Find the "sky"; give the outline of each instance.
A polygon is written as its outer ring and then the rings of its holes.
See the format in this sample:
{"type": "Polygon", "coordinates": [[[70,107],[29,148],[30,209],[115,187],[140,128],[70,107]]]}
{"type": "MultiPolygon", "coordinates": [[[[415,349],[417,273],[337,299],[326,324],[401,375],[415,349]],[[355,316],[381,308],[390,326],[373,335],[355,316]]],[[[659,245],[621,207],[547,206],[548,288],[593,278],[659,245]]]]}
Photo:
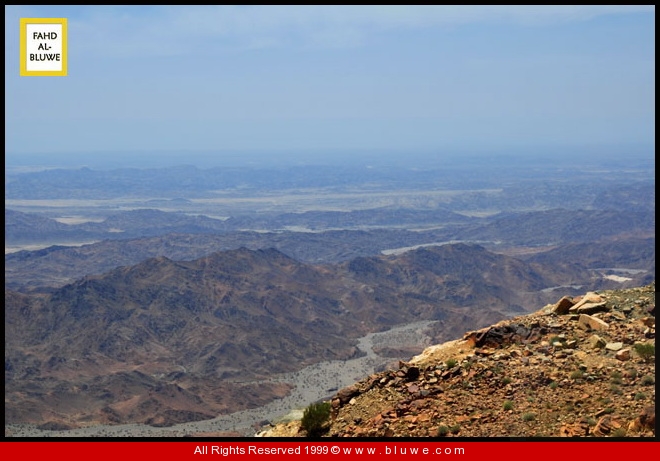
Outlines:
{"type": "Polygon", "coordinates": [[[531,149],[536,146],[642,146],[655,149],[655,6],[33,6],[5,6],[5,150],[8,155],[113,152],[206,151],[320,152],[347,151],[443,152],[452,150],[531,149]],[[68,19],[68,75],[64,77],[19,77],[19,18],[68,19]]]}

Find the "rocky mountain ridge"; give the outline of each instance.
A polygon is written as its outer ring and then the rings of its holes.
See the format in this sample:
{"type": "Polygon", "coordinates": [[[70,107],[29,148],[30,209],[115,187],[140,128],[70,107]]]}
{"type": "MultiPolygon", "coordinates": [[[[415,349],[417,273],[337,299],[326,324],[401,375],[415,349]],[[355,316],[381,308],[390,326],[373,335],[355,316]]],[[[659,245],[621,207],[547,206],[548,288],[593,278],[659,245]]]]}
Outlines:
{"type": "MultiPolygon", "coordinates": [[[[505,320],[480,330],[468,332],[460,339],[430,347],[407,362],[399,362],[398,368],[370,375],[362,380],[337,392],[330,400],[332,405],[331,420],[325,428],[327,437],[620,437],[655,437],[655,282],[644,287],[588,293],[577,297],[564,296],[558,301],[530,314],[505,320]]],[[[267,437],[286,437],[305,436],[298,420],[269,427],[258,435],[267,437]]]]}

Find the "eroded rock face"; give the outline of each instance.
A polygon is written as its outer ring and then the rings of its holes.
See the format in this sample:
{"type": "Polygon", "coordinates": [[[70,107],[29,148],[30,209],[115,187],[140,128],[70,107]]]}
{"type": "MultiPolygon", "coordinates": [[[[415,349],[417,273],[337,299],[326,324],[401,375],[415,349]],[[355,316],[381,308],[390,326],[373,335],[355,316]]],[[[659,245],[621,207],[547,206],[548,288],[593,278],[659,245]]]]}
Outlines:
{"type": "Polygon", "coordinates": [[[397,368],[372,375],[337,393],[333,400],[332,423],[327,435],[333,437],[385,437],[404,436],[421,437],[438,436],[487,437],[508,436],[589,437],[654,436],[655,426],[655,364],[640,357],[632,346],[636,342],[654,343],[654,337],[646,337],[655,326],[654,319],[648,316],[648,307],[655,304],[655,284],[640,288],[594,293],[582,299],[598,298],[607,309],[594,314],[573,314],[564,309],[544,309],[528,316],[519,317],[464,335],[463,339],[431,347],[408,362],[400,362],[397,368]]]}

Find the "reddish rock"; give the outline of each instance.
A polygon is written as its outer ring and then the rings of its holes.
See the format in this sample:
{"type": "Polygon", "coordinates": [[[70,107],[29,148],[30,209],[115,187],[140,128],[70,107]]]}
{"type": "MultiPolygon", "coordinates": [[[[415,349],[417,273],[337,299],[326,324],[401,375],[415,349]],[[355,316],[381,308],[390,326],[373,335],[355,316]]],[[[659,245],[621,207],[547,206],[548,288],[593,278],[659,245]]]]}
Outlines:
{"type": "Polygon", "coordinates": [[[624,349],[622,349],[617,352],[615,356],[615,358],[621,361],[626,361],[630,360],[631,356],[631,350],[628,348],[624,349]]]}
{"type": "Polygon", "coordinates": [[[589,430],[590,428],[587,422],[583,421],[578,423],[572,424],[566,424],[561,427],[559,431],[560,437],[585,437],[589,435],[589,430]]]}
{"type": "Polygon", "coordinates": [[[418,392],[419,392],[419,386],[415,384],[409,384],[407,387],[407,389],[410,394],[414,394],[418,392]]]}
{"type": "Polygon", "coordinates": [[[621,423],[616,419],[610,415],[605,415],[599,420],[594,429],[594,434],[598,436],[606,436],[611,435],[612,432],[621,427],[621,423]]]}
{"type": "Polygon", "coordinates": [[[336,394],[336,398],[339,399],[342,405],[348,402],[354,397],[360,394],[359,388],[356,383],[355,385],[349,386],[342,389],[336,394]]]}

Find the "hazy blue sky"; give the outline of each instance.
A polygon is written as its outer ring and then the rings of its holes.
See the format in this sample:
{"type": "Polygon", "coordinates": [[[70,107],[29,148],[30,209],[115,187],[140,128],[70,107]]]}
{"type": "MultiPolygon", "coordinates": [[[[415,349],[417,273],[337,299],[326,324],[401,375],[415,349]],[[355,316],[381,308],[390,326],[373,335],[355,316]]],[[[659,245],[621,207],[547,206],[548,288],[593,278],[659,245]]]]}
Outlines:
{"type": "Polygon", "coordinates": [[[574,6],[524,7],[448,6],[411,7],[305,6],[169,6],[165,7],[109,6],[62,7],[10,6],[5,8],[5,146],[7,153],[166,150],[308,150],[357,149],[434,150],[498,148],[546,145],[606,145],[630,143],[655,146],[655,6],[574,6]],[[19,21],[21,17],[68,17],[68,77],[19,77],[19,21]]]}

